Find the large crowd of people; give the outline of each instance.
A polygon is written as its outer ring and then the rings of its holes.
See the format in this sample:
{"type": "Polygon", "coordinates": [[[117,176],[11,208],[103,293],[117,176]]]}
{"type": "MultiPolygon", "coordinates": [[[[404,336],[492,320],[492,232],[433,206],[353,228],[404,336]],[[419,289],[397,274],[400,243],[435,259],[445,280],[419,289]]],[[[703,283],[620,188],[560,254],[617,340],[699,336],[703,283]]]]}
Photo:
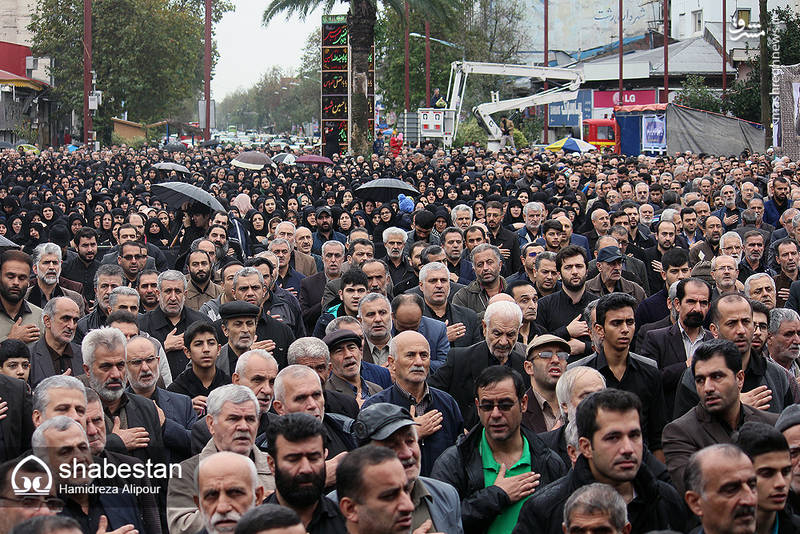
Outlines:
{"type": "Polygon", "coordinates": [[[610,152],[578,154],[507,147],[494,154],[477,146],[446,150],[427,144],[369,157],[337,156],[327,165],[267,165],[260,171],[237,167],[238,146],[195,147],[174,153],[151,147],[0,152],[0,392],[0,534],[395,533],[544,534],[680,532],[760,534],[800,533],[800,208],[798,163],[774,154],[623,156],[610,152]],[[205,200],[166,201],[158,183],[186,181],[210,193],[225,209],[214,210],[205,200]],[[399,178],[420,194],[382,192],[384,202],[358,188],[376,178],[399,178]],[[161,162],[174,162],[190,171],[162,170],[161,162]]]}

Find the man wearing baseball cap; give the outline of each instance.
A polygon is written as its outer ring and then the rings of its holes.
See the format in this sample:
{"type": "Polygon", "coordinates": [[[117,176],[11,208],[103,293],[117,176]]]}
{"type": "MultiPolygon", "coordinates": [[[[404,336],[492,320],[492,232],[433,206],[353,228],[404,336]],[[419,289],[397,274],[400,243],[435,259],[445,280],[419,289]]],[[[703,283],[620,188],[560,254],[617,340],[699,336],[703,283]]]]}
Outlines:
{"type": "Polygon", "coordinates": [[[322,246],[326,241],[333,240],[346,244],[346,236],[338,232],[333,229],[333,217],[331,207],[324,205],[317,208],[315,213],[316,217],[316,230],[313,234],[313,238],[312,253],[320,255],[322,246]]]}
{"type": "Polygon", "coordinates": [[[586,282],[586,288],[593,293],[601,296],[615,291],[632,295],[639,304],[646,298],[645,290],[638,284],[623,277],[624,261],[625,257],[618,246],[607,246],[602,248],[597,252],[596,263],[599,274],[586,282]]]}
{"type": "Polygon", "coordinates": [[[361,376],[362,346],[362,340],[360,336],[351,330],[344,328],[332,332],[323,338],[330,352],[331,372],[330,376],[323,386],[326,390],[331,390],[354,397],[359,406],[369,397],[383,390],[379,385],[366,380],[361,376]]]}
{"type": "Polygon", "coordinates": [[[409,482],[413,482],[410,496],[415,508],[412,518],[412,532],[427,522],[432,522],[426,532],[445,532],[449,534],[463,534],[459,495],[450,484],[419,475],[421,454],[417,431],[417,424],[406,409],[389,403],[377,403],[363,409],[352,426],[353,432],[360,445],[377,445],[387,447],[394,450],[404,467],[409,482]]]}
{"type": "Polygon", "coordinates": [[[560,411],[555,389],[559,379],[566,370],[567,362],[570,352],[570,345],[563,339],[551,334],[544,334],[535,337],[528,347],[524,368],[530,379],[530,387],[526,393],[528,400],[527,407],[522,416],[522,424],[526,426],[537,433],[541,433],[549,431],[560,426],[563,422],[560,417],[560,411]]]}

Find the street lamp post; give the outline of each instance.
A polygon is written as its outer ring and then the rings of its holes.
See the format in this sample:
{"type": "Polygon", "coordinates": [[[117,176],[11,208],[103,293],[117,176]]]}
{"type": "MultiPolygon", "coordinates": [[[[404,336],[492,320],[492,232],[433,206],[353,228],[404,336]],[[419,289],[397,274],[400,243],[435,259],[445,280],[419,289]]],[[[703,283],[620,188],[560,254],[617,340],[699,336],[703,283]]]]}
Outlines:
{"type": "Polygon", "coordinates": [[[404,69],[405,110],[407,113],[410,108],[410,92],[409,53],[409,6],[407,2],[405,4],[405,15],[404,20],[405,32],[404,44],[405,48],[404,53],[405,54],[404,69]]]}
{"type": "Polygon", "coordinates": [[[425,78],[426,100],[426,108],[430,101],[430,28],[429,21],[425,20],[425,69],[426,73],[425,78]]]}
{"type": "Polygon", "coordinates": [[[83,0],[84,14],[83,67],[83,82],[84,86],[83,103],[83,142],[88,145],[89,141],[89,133],[92,129],[92,118],[89,109],[89,95],[92,88],[91,78],[92,62],[92,4],[91,0],[83,0]]]}
{"type": "Polygon", "coordinates": [[[623,67],[623,0],[618,0],[618,27],[619,41],[618,45],[619,63],[619,105],[624,105],[623,67]]]}
{"type": "Polygon", "coordinates": [[[205,85],[204,89],[205,105],[205,114],[204,141],[210,140],[210,112],[211,106],[210,102],[211,92],[210,88],[211,68],[211,30],[212,4],[213,0],[205,0],[205,28],[204,67],[205,85]]]}
{"type": "Polygon", "coordinates": [[[724,97],[727,87],[727,5],[726,0],[722,0],[722,76],[722,92],[724,97]]]}
{"type": "MultiPolygon", "coordinates": [[[[544,0],[544,60],[543,64],[545,67],[549,66],[549,0],[544,0]]],[[[549,114],[549,104],[544,104],[544,111],[543,140],[545,144],[548,144],[549,114]]],[[[545,79],[543,86],[544,91],[548,89],[548,83],[545,79]]]]}
{"type": "Polygon", "coordinates": [[[669,16],[668,9],[669,3],[667,0],[662,0],[663,6],[663,21],[664,26],[663,33],[664,75],[664,89],[661,101],[663,104],[668,102],[669,71],[668,62],[669,16]]]}

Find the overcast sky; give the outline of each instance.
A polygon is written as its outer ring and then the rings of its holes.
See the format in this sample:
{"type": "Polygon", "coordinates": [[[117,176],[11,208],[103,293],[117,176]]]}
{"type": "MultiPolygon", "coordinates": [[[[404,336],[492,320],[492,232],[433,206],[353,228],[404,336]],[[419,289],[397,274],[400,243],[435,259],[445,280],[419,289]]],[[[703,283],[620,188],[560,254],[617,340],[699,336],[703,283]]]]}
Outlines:
{"type": "MultiPolygon", "coordinates": [[[[262,15],[270,0],[235,0],[235,10],[227,13],[215,28],[215,37],[220,55],[212,80],[212,98],[218,102],[222,101],[225,96],[239,88],[249,88],[273,65],[295,69],[299,66],[303,47],[307,37],[312,30],[319,30],[321,22],[321,10],[311,13],[304,22],[295,17],[286,21],[284,16],[278,16],[266,27],[261,25],[262,15]]],[[[346,13],[346,7],[340,4],[333,13],[346,13]]]]}

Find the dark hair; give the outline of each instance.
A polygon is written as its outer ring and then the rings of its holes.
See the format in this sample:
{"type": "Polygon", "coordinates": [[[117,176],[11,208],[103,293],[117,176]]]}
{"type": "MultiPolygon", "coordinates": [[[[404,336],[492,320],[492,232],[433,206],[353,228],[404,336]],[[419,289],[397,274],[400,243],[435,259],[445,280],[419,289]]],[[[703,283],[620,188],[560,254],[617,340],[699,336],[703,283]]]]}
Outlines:
{"type": "Polygon", "coordinates": [[[757,456],[773,452],[786,452],[787,456],[790,449],[787,441],[781,432],[772,426],[761,422],[750,421],[743,424],[739,429],[736,437],[734,443],[739,446],[750,459],[754,460],[757,456]]]}
{"type": "Polygon", "coordinates": [[[0,270],[4,264],[9,261],[15,261],[25,263],[32,269],[33,265],[32,259],[30,255],[20,250],[12,249],[8,249],[0,254],[0,270]]]}
{"type": "Polygon", "coordinates": [[[556,231],[561,232],[563,231],[563,226],[561,222],[557,220],[553,219],[547,219],[542,224],[542,234],[545,234],[547,231],[555,229],[556,231]]]}
{"type": "MultiPolygon", "coordinates": [[[[610,214],[610,221],[612,226],[614,225],[616,220],[620,219],[622,217],[628,217],[628,214],[624,213],[621,209],[610,214]]],[[[631,183],[629,182],[625,182],[629,184],[631,183]]]]}
{"type": "Polygon", "coordinates": [[[660,226],[665,223],[667,223],[672,224],[675,229],[677,232],[677,228],[673,220],[660,219],[655,225],[655,233],[658,234],[660,230],[660,226]]]}
{"type": "Polygon", "coordinates": [[[742,370],[742,362],[741,355],[737,347],[732,341],[721,339],[714,339],[700,344],[695,350],[691,365],[692,373],[694,373],[697,361],[707,361],[715,356],[723,356],[727,367],[735,374],[742,370]]]}
{"type": "Polygon", "coordinates": [[[98,233],[94,228],[83,226],[75,232],[74,238],[76,245],[79,245],[81,239],[90,239],[94,238],[96,241],[98,238],[98,233]]]}
{"type": "Polygon", "coordinates": [[[683,300],[685,296],[686,290],[686,286],[690,283],[697,284],[705,286],[708,291],[708,296],[710,300],[712,294],[712,290],[710,284],[704,280],[700,278],[696,277],[691,277],[679,281],[676,290],[676,297],[679,302],[683,300]]]}
{"type": "Polygon", "coordinates": [[[776,258],[780,255],[780,248],[782,245],[791,244],[795,246],[796,250],[800,250],[800,247],[797,242],[793,239],[789,237],[786,237],[779,240],[775,243],[775,249],[774,247],[776,258]]]}
{"type": "Polygon", "coordinates": [[[323,437],[323,443],[326,434],[321,422],[311,415],[304,413],[290,413],[278,418],[267,427],[266,432],[266,452],[274,459],[276,459],[277,453],[276,437],[281,436],[287,441],[294,443],[318,436],[323,437]]]}
{"type": "Polygon", "coordinates": [[[614,292],[603,296],[600,298],[596,307],[596,323],[605,327],[605,319],[607,312],[626,308],[630,308],[635,312],[637,306],[637,302],[635,298],[628,294],[618,292],[614,292]]]}
{"type": "Polygon", "coordinates": [[[681,218],[683,218],[683,216],[692,214],[696,214],[695,208],[687,207],[686,208],[682,208],[680,211],[681,218]]]}
{"type": "Polygon", "coordinates": [[[464,239],[464,233],[461,229],[457,227],[451,226],[442,231],[440,235],[440,242],[444,242],[446,240],[446,236],[451,233],[456,233],[464,239]]]}
{"type": "Polygon", "coordinates": [[[136,283],[136,285],[137,289],[140,285],[140,283],[141,277],[145,276],[154,275],[158,276],[160,274],[157,270],[151,269],[147,269],[140,271],[137,276],[136,283]]]}
{"type": "Polygon", "coordinates": [[[374,254],[375,247],[374,243],[368,239],[362,238],[357,238],[349,243],[347,254],[348,256],[352,256],[355,250],[355,246],[358,245],[368,246],[372,248],[374,254]]]}
{"type": "MultiPolygon", "coordinates": [[[[271,261],[261,255],[256,257],[252,257],[246,260],[244,267],[257,267],[262,265],[266,265],[269,269],[271,275],[274,270],[274,266],[271,261]]],[[[233,263],[232,262],[227,264],[223,267],[223,270],[233,263]]]]}
{"type": "MultiPolygon", "coordinates": [[[[11,474],[20,462],[20,458],[15,458],[15,459],[4,462],[0,465],[0,495],[7,493],[11,485],[11,474]]],[[[34,473],[44,473],[46,472],[43,466],[36,461],[31,460],[22,464],[20,471],[34,473]]]]}
{"type": "Polygon", "coordinates": [[[569,258],[577,256],[582,256],[585,265],[587,262],[587,257],[585,249],[583,247],[576,245],[568,245],[560,250],[556,255],[556,266],[558,271],[560,272],[564,261],[569,258]]]}
{"type": "Polygon", "coordinates": [[[58,515],[52,516],[38,516],[32,517],[14,526],[8,534],[49,534],[66,530],[73,530],[82,531],[81,526],[76,520],[70,517],[58,515]]]}
{"type": "Polygon", "coordinates": [[[747,232],[746,232],[743,237],[743,242],[746,242],[746,240],[752,237],[760,237],[762,241],[762,245],[763,244],[765,240],[763,235],[760,231],[756,230],[751,230],[747,232]]]}
{"type": "Polygon", "coordinates": [[[208,261],[211,262],[210,258],[210,254],[206,251],[205,250],[197,249],[198,250],[191,251],[188,253],[186,259],[187,267],[188,269],[188,264],[190,263],[190,259],[193,254],[199,253],[203,253],[208,261]]]}
{"type": "Polygon", "coordinates": [[[493,365],[484,369],[475,380],[474,393],[474,397],[478,399],[478,390],[487,386],[501,382],[507,379],[511,379],[513,381],[516,394],[518,399],[521,400],[525,394],[528,387],[520,374],[515,370],[504,365],[493,365]]]}
{"type": "Polygon", "coordinates": [[[227,257],[227,259],[224,258],[220,260],[218,260],[220,265],[219,268],[219,272],[222,273],[229,267],[235,265],[242,267],[245,267],[244,263],[237,259],[232,257],[227,257]]]}
{"type": "Polygon", "coordinates": [[[431,212],[425,209],[417,211],[413,213],[413,222],[415,226],[419,226],[420,228],[428,230],[432,229],[435,221],[435,215],[431,212]]]}
{"type": "Polygon", "coordinates": [[[266,503],[253,507],[245,513],[238,522],[235,529],[234,534],[256,534],[270,530],[288,528],[302,523],[301,519],[294,510],[277,504],[266,503]]]}
{"type": "Polygon", "coordinates": [[[209,333],[213,335],[214,339],[219,343],[217,332],[213,324],[204,319],[193,322],[185,331],[183,335],[184,345],[187,349],[195,337],[201,334],[209,333]]]}
{"type": "Polygon", "coordinates": [[[391,302],[391,307],[392,313],[396,313],[399,308],[400,307],[405,304],[410,304],[415,305],[419,308],[420,312],[424,312],[424,301],[422,297],[415,293],[402,293],[394,297],[391,302]]]}
{"type": "Polygon", "coordinates": [[[769,321],[770,311],[765,304],[758,300],[748,299],[750,303],[753,313],[761,313],[767,316],[769,321]]]}
{"type": "Polygon", "coordinates": [[[710,322],[719,325],[720,317],[719,305],[723,302],[730,302],[736,300],[740,300],[746,302],[751,308],[752,313],[752,307],[750,303],[750,300],[743,296],[738,294],[731,294],[730,295],[726,295],[717,298],[711,302],[709,313],[710,322]]]}
{"type": "Polygon", "coordinates": [[[367,467],[383,464],[388,461],[397,460],[397,455],[393,450],[386,447],[371,445],[366,445],[349,452],[339,464],[336,471],[336,492],[339,500],[346,497],[360,504],[364,487],[363,472],[367,467]]]}
{"type": "Polygon", "coordinates": [[[365,273],[359,268],[355,266],[351,266],[351,268],[343,273],[341,277],[341,283],[340,287],[342,290],[349,285],[362,285],[365,287],[369,287],[369,282],[365,273]]]}
{"type": "Polygon", "coordinates": [[[26,358],[30,361],[30,352],[26,344],[20,340],[8,338],[0,342],[0,367],[9,359],[14,358],[26,358]]]}
{"type": "Polygon", "coordinates": [[[430,263],[429,256],[434,255],[439,255],[444,254],[444,250],[441,246],[437,245],[429,245],[421,252],[420,257],[421,265],[426,265],[424,264],[430,263]]]}
{"type": "Polygon", "coordinates": [[[679,267],[689,262],[689,255],[688,251],[680,247],[673,247],[664,253],[661,260],[663,271],[666,272],[671,267],[679,267]]]}
{"type": "Polygon", "coordinates": [[[130,312],[125,310],[117,310],[107,316],[106,321],[106,325],[110,325],[115,322],[118,322],[130,324],[138,324],[136,316],[130,312]]]}
{"type": "Polygon", "coordinates": [[[527,280],[516,280],[507,284],[504,292],[513,298],[515,297],[513,292],[515,288],[530,286],[535,288],[534,284],[527,280]]]}
{"type": "Polygon", "coordinates": [[[599,409],[621,413],[636,410],[639,417],[640,425],[642,420],[641,414],[642,406],[638,396],[630,392],[613,388],[608,388],[591,394],[582,400],[578,406],[576,414],[576,423],[579,437],[585,437],[592,441],[594,435],[599,428],[597,424],[597,416],[599,409]]]}
{"type": "Polygon", "coordinates": [[[484,239],[487,237],[486,231],[482,226],[476,225],[470,225],[464,232],[465,237],[466,239],[466,234],[470,233],[468,232],[478,231],[481,233],[484,239]]]}

